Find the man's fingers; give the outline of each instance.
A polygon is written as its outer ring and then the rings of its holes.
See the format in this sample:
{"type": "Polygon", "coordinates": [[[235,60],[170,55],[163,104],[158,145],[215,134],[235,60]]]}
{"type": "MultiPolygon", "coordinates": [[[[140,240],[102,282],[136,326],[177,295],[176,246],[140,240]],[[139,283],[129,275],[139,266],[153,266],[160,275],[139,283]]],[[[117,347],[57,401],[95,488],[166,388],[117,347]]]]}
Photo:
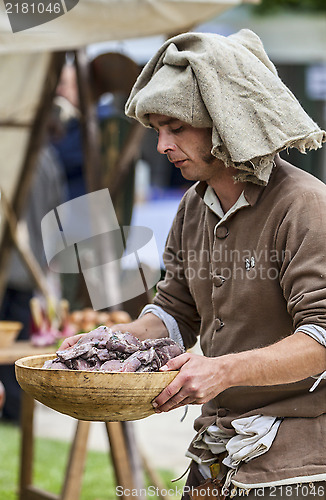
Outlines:
{"type": "Polygon", "coordinates": [[[188,360],[189,362],[190,357],[188,353],[184,353],[170,360],[164,365],[160,368],[160,371],[168,371],[179,370],[188,360]]]}
{"type": "Polygon", "coordinates": [[[166,412],[179,407],[187,404],[191,404],[191,398],[189,397],[181,391],[180,391],[172,397],[167,400],[164,404],[158,405],[156,399],[153,403],[153,406],[156,412],[160,413],[161,412],[166,412]]]}
{"type": "MultiPolygon", "coordinates": [[[[153,403],[156,412],[160,412],[167,411],[188,404],[203,404],[216,395],[206,387],[206,379],[202,380],[202,377],[194,376],[198,370],[198,361],[197,356],[186,353],[170,360],[163,368],[167,370],[172,370],[181,369],[174,379],[155,399],[153,403]]],[[[202,359],[200,359],[200,368],[202,365],[202,359]]]]}
{"type": "MultiPolygon", "coordinates": [[[[173,408],[178,404],[184,404],[183,400],[187,399],[192,396],[189,392],[189,388],[186,387],[189,376],[184,374],[181,370],[174,379],[155,399],[153,403],[154,408],[161,411],[168,411],[173,408]]],[[[185,353],[171,360],[165,365],[168,370],[176,370],[182,368],[187,362],[190,358],[189,354],[185,353]]]]}
{"type": "Polygon", "coordinates": [[[192,405],[196,404],[200,404],[198,403],[197,403],[193,401],[192,401],[190,397],[185,398],[181,403],[175,405],[173,409],[174,409],[184,406],[192,404],[192,405]]]}
{"type": "MultiPolygon", "coordinates": [[[[179,373],[172,382],[156,397],[153,403],[154,408],[157,408],[162,406],[168,401],[173,398],[176,394],[178,394],[181,389],[183,385],[182,380],[180,380],[179,373]]],[[[180,399],[180,394],[179,397],[180,399]]]]}
{"type": "Polygon", "coordinates": [[[79,334],[67,338],[65,339],[64,340],[60,346],[60,350],[64,350],[75,345],[78,341],[84,334],[79,334]]]}

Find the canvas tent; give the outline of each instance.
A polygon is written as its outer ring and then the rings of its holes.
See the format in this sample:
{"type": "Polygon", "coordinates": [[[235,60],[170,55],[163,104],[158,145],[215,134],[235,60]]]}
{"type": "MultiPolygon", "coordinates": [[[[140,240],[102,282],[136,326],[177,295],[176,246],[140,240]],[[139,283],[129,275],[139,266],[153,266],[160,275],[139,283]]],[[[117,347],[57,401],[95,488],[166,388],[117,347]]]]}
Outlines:
{"type": "Polygon", "coordinates": [[[79,0],[78,4],[63,16],[59,16],[50,23],[44,24],[28,30],[13,34],[8,18],[3,11],[0,18],[0,53],[5,53],[49,51],[74,48],[102,41],[149,36],[157,34],[175,34],[189,29],[243,2],[239,0],[79,0]]]}
{"type": "MultiPolygon", "coordinates": [[[[42,126],[49,111],[57,82],[64,59],[64,52],[82,47],[92,43],[161,34],[167,36],[191,29],[195,26],[241,3],[241,0],[80,0],[74,8],[47,23],[13,33],[8,14],[2,9],[0,13],[0,59],[1,63],[0,86],[0,148],[1,168],[0,186],[3,194],[12,205],[14,212],[18,218],[23,209],[37,155],[42,139],[42,126]]],[[[0,267],[0,293],[4,279],[5,264],[11,241],[5,219],[2,217],[0,229],[1,254],[0,267]]],[[[30,22],[26,16],[26,24],[30,22]]]]}

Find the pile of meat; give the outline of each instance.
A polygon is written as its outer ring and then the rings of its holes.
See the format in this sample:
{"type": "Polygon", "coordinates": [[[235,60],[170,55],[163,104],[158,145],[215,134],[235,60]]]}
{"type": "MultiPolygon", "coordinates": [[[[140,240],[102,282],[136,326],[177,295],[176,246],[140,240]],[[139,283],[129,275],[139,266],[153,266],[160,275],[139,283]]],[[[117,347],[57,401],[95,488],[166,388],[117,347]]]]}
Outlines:
{"type": "Polygon", "coordinates": [[[58,358],[44,362],[43,368],[52,369],[64,369],[100,371],[119,372],[151,372],[156,371],[168,361],[184,352],[182,348],[170,338],[152,339],[141,341],[129,333],[113,332],[105,326],[101,326],[82,336],[75,345],[65,350],[60,350],[56,352],[58,358]]]}

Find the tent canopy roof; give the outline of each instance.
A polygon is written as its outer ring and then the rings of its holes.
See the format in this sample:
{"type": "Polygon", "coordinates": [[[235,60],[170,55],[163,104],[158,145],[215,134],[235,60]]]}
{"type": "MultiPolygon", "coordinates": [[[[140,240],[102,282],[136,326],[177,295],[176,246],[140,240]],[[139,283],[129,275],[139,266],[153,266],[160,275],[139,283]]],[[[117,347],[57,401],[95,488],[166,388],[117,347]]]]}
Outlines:
{"type": "MultiPolygon", "coordinates": [[[[4,191],[8,200],[13,203],[19,196],[19,187],[22,179],[24,160],[26,163],[27,152],[31,139],[31,132],[37,111],[40,107],[45,82],[50,73],[50,66],[53,52],[60,51],[75,50],[95,43],[156,35],[168,36],[192,29],[202,23],[242,3],[252,3],[260,0],[79,0],[78,4],[63,15],[57,17],[48,22],[20,31],[13,32],[12,25],[24,27],[35,23],[32,13],[24,14],[25,17],[13,20],[4,10],[0,10],[0,60],[1,64],[0,83],[0,125],[1,129],[0,156],[3,160],[1,166],[0,188],[4,191]]],[[[11,2],[12,13],[21,3],[11,2]]],[[[63,0],[63,4],[67,5],[70,0],[63,0]]]]}
{"type": "MultiPolygon", "coordinates": [[[[103,41],[149,36],[160,34],[171,35],[186,31],[210,18],[220,14],[229,9],[244,2],[241,0],[80,0],[76,6],[66,13],[44,24],[22,31],[12,33],[9,18],[3,10],[0,14],[0,52],[4,53],[75,49],[79,47],[103,41]]],[[[36,19],[34,14],[28,20],[28,14],[23,14],[19,23],[23,26],[36,19]]],[[[15,7],[12,3],[12,21],[15,13],[15,7]]],[[[16,16],[15,21],[17,26],[18,20],[16,16]]]]}

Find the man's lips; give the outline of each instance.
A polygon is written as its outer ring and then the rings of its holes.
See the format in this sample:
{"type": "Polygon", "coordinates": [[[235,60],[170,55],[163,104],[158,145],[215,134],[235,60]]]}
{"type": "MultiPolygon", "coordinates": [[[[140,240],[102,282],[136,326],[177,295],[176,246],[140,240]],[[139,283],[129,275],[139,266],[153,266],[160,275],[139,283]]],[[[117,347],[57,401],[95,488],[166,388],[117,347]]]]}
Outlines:
{"type": "Polygon", "coordinates": [[[175,166],[176,167],[181,168],[186,161],[187,161],[186,159],[182,160],[174,160],[170,159],[170,163],[171,161],[175,166]]]}

